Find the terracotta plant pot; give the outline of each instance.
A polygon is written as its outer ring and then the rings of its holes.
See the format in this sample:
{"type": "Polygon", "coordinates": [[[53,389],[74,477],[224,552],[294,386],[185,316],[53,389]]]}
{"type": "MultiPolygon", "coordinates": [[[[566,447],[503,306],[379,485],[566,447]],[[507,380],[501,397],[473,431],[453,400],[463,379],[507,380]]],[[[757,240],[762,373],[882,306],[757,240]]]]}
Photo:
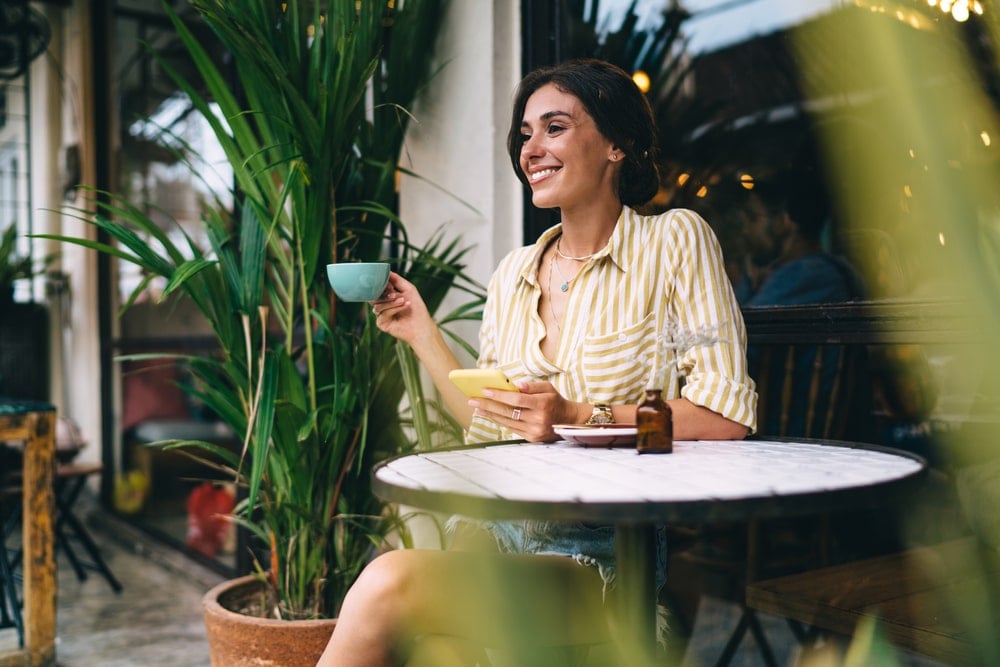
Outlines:
{"type": "Polygon", "coordinates": [[[203,607],[212,667],[315,667],[335,627],[336,619],[306,620],[290,621],[255,617],[231,611],[260,591],[261,585],[253,575],[226,581],[212,588],[203,598],[203,607]]]}

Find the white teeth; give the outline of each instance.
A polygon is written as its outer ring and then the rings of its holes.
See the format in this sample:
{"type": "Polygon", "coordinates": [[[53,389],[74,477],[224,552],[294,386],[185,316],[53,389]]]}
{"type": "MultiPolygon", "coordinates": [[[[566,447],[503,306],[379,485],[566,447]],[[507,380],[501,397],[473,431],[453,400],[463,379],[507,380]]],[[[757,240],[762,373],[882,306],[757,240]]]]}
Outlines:
{"type": "Polygon", "coordinates": [[[543,178],[556,172],[558,169],[550,168],[535,172],[529,175],[529,181],[533,182],[537,181],[543,178]]]}

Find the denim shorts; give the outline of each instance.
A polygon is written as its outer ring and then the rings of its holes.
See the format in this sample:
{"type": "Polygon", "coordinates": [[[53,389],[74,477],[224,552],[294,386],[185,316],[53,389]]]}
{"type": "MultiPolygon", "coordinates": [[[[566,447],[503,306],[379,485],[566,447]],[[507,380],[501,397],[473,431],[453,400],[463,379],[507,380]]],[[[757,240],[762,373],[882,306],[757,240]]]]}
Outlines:
{"type": "MultiPolygon", "coordinates": [[[[573,558],[579,564],[596,568],[604,584],[605,593],[615,587],[615,531],[613,526],[583,524],[576,522],[519,521],[478,521],[462,517],[453,517],[448,524],[452,530],[459,524],[472,524],[490,532],[501,553],[549,555],[562,555],[573,558]]],[[[656,531],[656,558],[655,591],[657,595],[665,583],[667,550],[665,527],[659,526],[656,531]]]]}

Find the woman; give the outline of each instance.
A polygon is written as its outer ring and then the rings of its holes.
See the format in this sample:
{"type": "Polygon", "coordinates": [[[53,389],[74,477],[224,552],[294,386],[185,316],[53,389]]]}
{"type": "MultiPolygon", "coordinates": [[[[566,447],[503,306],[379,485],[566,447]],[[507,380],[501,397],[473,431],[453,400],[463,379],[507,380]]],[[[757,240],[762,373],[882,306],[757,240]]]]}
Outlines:
{"type": "MultiPolygon", "coordinates": [[[[745,328],[726,275],[718,242],[705,221],[692,211],[680,210],[644,217],[631,208],[648,202],[659,188],[654,160],[655,130],[649,104],[623,70],[598,60],[578,60],[532,72],[521,82],[515,97],[508,146],[513,167],[538,207],[559,209],[562,223],[544,232],[535,244],[513,251],[500,264],[490,281],[480,336],[480,366],[501,368],[515,383],[519,391],[490,391],[471,401],[447,380],[448,371],[460,367],[412,284],[393,273],[386,297],[372,304],[379,328],[411,345],[455,416],[465,425],[470,443],[519,437],[535,443],[557,439],[553,424],[634,422],[637,403],[650,383],[661,387],[672,409],[676,439],[739,439],[755,427],[756,392],[745,368],[745,328]]],[[[513,636],[524,643],[555,646],[599,640],[607,636],[607,620],[601,610],[614,580],[613,529],[606,527],[530,522],[479,523],[503,554],[406,550],[389,552],[372,561],[346,597],[337,628],[319,666],[404,664],[414,639],[428,635],[454,635],[487,646],[510,646],[513,636]],[[484,594],[491,582],[506,593],[495,598],[484,594]]]]}

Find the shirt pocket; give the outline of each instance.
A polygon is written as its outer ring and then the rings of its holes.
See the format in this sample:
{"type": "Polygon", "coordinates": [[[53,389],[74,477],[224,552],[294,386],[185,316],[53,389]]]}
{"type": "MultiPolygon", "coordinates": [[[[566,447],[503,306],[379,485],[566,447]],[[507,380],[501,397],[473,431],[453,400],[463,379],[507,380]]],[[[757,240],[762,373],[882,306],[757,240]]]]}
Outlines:
{"type": "Polygon", "coordinates": [[[590,336],[584,338],[582,352],[582,365],[588,400],[600,403],[617,403],[637,401],[651,380],[651,372],[656,346],[655,315],[651,312],[641,321],[610,333],[590,336]]]}

